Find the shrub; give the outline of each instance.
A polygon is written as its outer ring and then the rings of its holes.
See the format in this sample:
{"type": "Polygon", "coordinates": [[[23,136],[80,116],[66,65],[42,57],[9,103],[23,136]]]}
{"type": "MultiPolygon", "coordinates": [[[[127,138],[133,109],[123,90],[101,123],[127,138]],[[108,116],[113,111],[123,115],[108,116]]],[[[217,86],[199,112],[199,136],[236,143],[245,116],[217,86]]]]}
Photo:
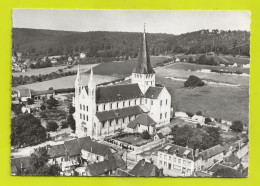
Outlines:
{"type": "Polygon", "coordinates": [[[48,122],[46,126],[46,130],[49,132],[52,131],[57,131],[57,130],[59,127],[57,123],[53,121],[49,121],[51,122],[48,122]]]}
{"type": "Polygon", "coordinates": [[[142,138],[145,139],[150,139],[150,135],[148,131],[143,131],[141,135],[142,138]]]}
{"type": "Polygon", "coordinates": [[[205,84],[201,79],[196,76],[192,75],[190,76],[189,77],[187,81],[185,81],[184,86],[185,87],[191,87],[204,86],[205,84]]]}
{"type": "Polygon", "coordinates": [[[190,118],[194,116],[194,114],[190,112],[186,112],[186,113],[190,118]]]}
{"type": "Polygon", "coordinates": [[[42,111],[46,110],[46,107],[43,103],[40,107],[40,108],[42,111]]]}
{"type": "Polygon", "coordinates": [[[242,132],[243,130],[243,123],[241,121],[237,120],[236,120],[234,121],[233,121],[231,126],[230,127],[231,130],[235,132],[242,132]]]}
{"type": "Polygon", "coordinates": [[[45,112],[40,112],[39,114],[41,118],[47,118],[47,116],[45,112]]]}
{"type": "Polygon", "coordinates": [[[206,117],[205,120],[205,124],[207,124],[211,122],[212,122],[211,118],[206,117]]]}
{"type": "Polygon", "coordinates": [[[198,123],[196,125],[197,128],[202,128],[202,125],[198,123]]]}
{"type": "Polygon", "coordinates": [[[34,99],[30,98],[27,99],[27,104],[30,105],[34,104],[34,99]]]}
{"type": "Polygon", "coordinates": [[[62,121],[61,123],[61,127],[62,129],[67,128],[68,128],[68,123],[66,121],[62,121]]]}

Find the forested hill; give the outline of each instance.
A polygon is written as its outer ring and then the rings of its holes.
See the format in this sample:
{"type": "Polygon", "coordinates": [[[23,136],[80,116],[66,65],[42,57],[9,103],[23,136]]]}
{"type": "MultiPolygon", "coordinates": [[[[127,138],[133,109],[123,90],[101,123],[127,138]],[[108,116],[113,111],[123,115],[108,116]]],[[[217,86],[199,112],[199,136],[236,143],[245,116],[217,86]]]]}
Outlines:
{"type": "MultiPolygon", "coordinates": [[[[103,31],[87,32],[56,31],[50,30],[30,29],[20,28],[13,28],[13,51],[18,52],[32,56],[71,54],[79,52],[85,52],[90,57],[110,57],[125,56],[136,57],[137,55],[140,44],[141,37],[141,33],[121,32],[107,32],[103,31]]],[[[201,31],[192,32],[179,35],[163,34],[147,34],[150,51],[151,55],[167,54],[182,53],[191,54],[211,52],[238,55],[249,55],[249,45],[250,33],[245,31],[239,31],[199,30],[201,31]]]]}

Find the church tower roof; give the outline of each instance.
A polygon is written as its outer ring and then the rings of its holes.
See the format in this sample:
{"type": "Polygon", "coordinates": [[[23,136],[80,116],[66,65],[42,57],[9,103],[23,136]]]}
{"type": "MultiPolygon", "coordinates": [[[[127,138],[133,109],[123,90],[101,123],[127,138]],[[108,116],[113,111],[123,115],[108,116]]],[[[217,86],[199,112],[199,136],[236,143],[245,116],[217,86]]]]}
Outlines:
{"type": "Polygon", "coordinates": [[[140,48],[138,57],[137,62],[138,63],[136,67],[134,68],[133,73],[146,74],[154,74],[155,72],[152,67],[150,61],[149,50],[147,44],[146,32],[145,31],[145,27],[144,25],[144,29],[143,36],[141,46],[140,48]]]}

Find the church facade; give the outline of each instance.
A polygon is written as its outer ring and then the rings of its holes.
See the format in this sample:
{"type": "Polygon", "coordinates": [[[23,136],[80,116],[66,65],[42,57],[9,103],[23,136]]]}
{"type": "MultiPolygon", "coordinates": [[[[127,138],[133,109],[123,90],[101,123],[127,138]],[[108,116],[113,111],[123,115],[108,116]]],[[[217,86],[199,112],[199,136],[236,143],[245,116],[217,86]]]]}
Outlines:
{"type": "Polygon", "coordinates": [[[127,84],[97,87],[94,80],[93,74],[93,70],[91,69],[89,81],[87,87],[84,87],[82,81],[79,67],[75,83],[75,96],[73,99],[73,105],[75,109],[74,117],[76,122],[76,128],[75,132],[79,137],[86,136],[96,139],[101,139],[107,136],[113,135],[118,131],[128,131],[127,126],[130,122],[135,120],[138,116],[146,114],[155,122],[156,127],[170,123],[171,101],[171,96],[165,87],[161,86],[156,86],[155,81],[155,72],[151,66],[147,43],[146,34],[144,30],[141,45],[137,61],[137,65],[133,71],[131,78],[131,83],[127,84]]]}

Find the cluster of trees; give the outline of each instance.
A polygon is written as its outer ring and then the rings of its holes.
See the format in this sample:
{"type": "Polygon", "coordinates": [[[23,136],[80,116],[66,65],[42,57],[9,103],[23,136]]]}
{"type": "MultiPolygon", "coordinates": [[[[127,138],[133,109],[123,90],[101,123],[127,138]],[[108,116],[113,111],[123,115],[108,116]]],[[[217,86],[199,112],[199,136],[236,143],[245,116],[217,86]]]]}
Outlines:
{"type": "Polygon", "coordinates": [[[191,56],[189,57],[188,62],[190,63],[194,63],[204,65],[208,65],[215,66],[219,65],[218,62],[215,61],[213,57],[207,58],[209,57],[205,57],[207,56],[203,54],[199,56],[199,58],[194,60],[191,56]]]}
{"type": "Polygon", "coordinates": [[[68,76],[76,75],[77,71],[68,71],[64,72],[58,71],[56,72],[52,72],[48,74],[31,75],[31,76],[24,75],[16,76],[12,76],[12,86],[15,86],[27,84],[38,82],[46,81],[63,77],[68,76]]]}
{"type": "Polygon", "coordinates": [[[189,125],[185,125],[181,127],[175,126],[172,130],[172,134],[174,141],[175,144],[182,146],[187,146],[195,150],[195,149],[199,149],[204,150],[214,146],[220,144],[222,141],[219,128],[209,127],[201,127],[193,128],[189,125]]]}
{"type": "Polygon", "coordinates": [[[41,125],[41,121],[37,118],[35,117],[31,114],[21,114],[11,119],[11,145],[21,147],[21,146],[34,145],[46,141],[47,137],[47,132],[45,128],[41,125]]]}
{"type": "Polygon", "coordinates": [[[141,133],[141,137],[144,139],[150,139],[151,137],[148,131],[144,130],[146,131],[144,131],[141,133]]]}
{"type": "Polygon", "coordinates": [[[192,75],[184,82],[184,87],[191,87],[191,88],[204,86],[205,84],[199,77],[192,75]]]}
{"type": "Polygon", "coordinates": [[[52,65],[52,64],[48,57],[47,57],[45,61],[39,60],[34,64],[33,63],[28,66],[32,69],[44,68],[53,66],[52,65]]]}
{"type": "Polygon", "coordinates": [[[243,130],[243,124],[240,120],[237,120],[233,121],[231,126],[230,127],[231,130],[235,132],[242,132],[243,130]]]}
{"type": "MultiPolygon", "coordinates": [[[[13,50],[22,52],[24,55],[37,56],[42,55],[46,56],[68,54],[72,55],[76,52],[85,52],[88,57],[111,57],[126,56],[135,57],[137,56],[140,43],[141,33],[117,32],[105,32],[101,31],[91,32],[73,32],[61,31],[41,30],[31,29],[13,28],[13,50]],[[34,41],[44,40],[46,42],[36,42],[34,41]]],[[[249,45],[250,33],[245,31],[237,31],[202,30],[179,35],[165,34],[147,34],[149,45],[151,55],[155,55],[177,53],[195,54],[212,52],[225,54],[240,55],[245,55],[249,56],[249,45]]]]}

